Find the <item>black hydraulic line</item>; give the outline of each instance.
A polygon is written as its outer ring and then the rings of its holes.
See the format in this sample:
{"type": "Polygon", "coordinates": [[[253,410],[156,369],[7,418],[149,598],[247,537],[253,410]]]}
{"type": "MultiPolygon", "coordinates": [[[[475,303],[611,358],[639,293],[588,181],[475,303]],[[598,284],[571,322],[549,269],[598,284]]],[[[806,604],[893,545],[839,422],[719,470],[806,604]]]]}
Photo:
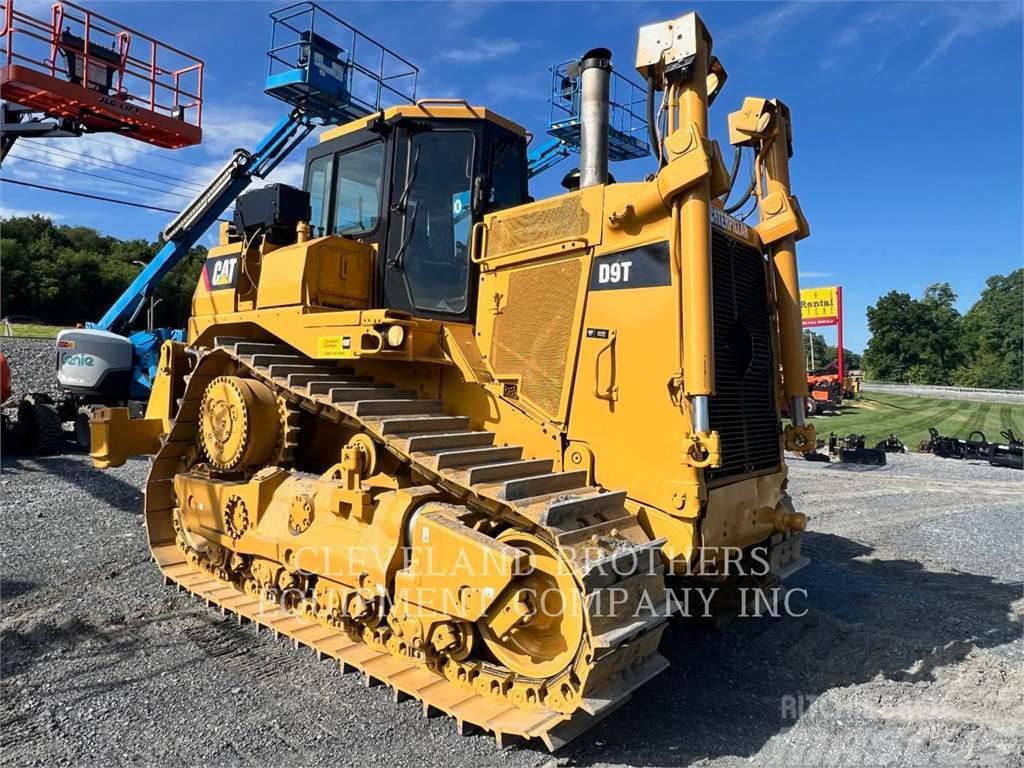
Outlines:
{"type": "Polygon", "coordinates": [[[655,118],[655,80],[653,76],[648,76],[647,81],[648,86],[647,91],[646,108],[649,138],[652,153],[658,161],[659,167],[664,165],[664,158],[661,145],[658,139],[655,118]]]}
{"type": "Polygon", "coordinates": [[[742,214],[737,217],[740,221],[745,222],[757,209],[757,205],[755,200],[755,202],[748,211],[742,214]]]}
{"type": "MultiPolygon", "coordinates": [[[[12,184],[65,194],[94,200],[172,214],[178,214],[180,211],[113,198],[109,198],[101,196],[22,181],[4,178],[6,179],[0,179],[4,184],[12,184]]],[[[218,221],[230,221],[226,219],[218,219],[218,221]]]]}
{"type": "MultiPolygon", "coordinates": [[[[756,155],[752,160],[751,175],[750,182],[742,197],[734,204],[730,206],[726,206],[724,209],[726,213],[731,214],[743,207],[750,198],[754,191],[756,183],[757,160],[756,155]]],[[[734,166],[738,174],[738,164],[734,166]]],[[[732,182],[730,185],[730,194],[732,190],[732,182]]],[[[740,151],[739,146],[736,151],[740,151]]]]}
{"type": "Polygon", "coordinates": [[[729,188],[730,194],[733,189],[740,167],[742,152],[742,146],[737,145],[734,150],[734,156],[732,166],[730,172],[730,179],[729,188]]]}
{"type": "Polygon", "coordinates": [[[753,193],[755,185],[755,179],[752,178],[748,187],[739,201],[732,205],[725,208],[725,212],[730,214],[742,208],[750,198],[753,193]]]}

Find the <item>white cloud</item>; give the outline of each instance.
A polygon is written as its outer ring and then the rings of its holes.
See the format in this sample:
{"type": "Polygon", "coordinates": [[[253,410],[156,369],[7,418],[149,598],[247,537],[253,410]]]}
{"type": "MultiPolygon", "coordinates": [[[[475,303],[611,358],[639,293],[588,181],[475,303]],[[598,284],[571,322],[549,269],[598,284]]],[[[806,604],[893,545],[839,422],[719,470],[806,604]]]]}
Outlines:
{"type": "Polygon", "coordinates": [[[814,271],[809,271],[805,272],[799,272],[799,279],[818,279],[830,277],[831,273],[826,272],[814,271]]]}
{"type": "Polygon", "coordinates": [[[939,3],[931,6],[940,18],[940,24],[946,28],[916,71],[920,72],[933,64],[957,43],[970,40],[986,32],[1010,25],[1019,26],[1024,12],[1024,6],[1019,2],[999,2],[995,3],[939,3]]]}
{"type": "Polygon", "coordinates": [[[265,184],[280,183],[286,184],[301,189],[304,175],[304,159],[300,159],[284,162],[279,166],[265,179],[265,184]]]}
{"type": "Polygon", "coordinates": [[[440,9],[440,16],[445,27],[451,30],[461,30],[473,25],[483,17],[496,4],[482,0],[455,0],[453,1],[431,6],[432,11],[436,8],[440,9]]]}
{"type": "Polygon", "coordinates": [[[728,46],[744,46],[753,56],[755,60],[763,58],[769,51],[777,38],[805,18],[823,7],[822,3],[794,0],[773,8],[769,11],[748,18],[743,22],[725,30],[716,36],[715,42],[728,46]]]}
{"type": "Polygon", "coordinates": [[[482,90],[490,104],[508,100],[535,100],[540,104],[544,104],[547,91],[548,73],[537,70],[537,72],[512,76],[492,78],[488,81],[482,90]]]}
{"type": "Polygon", "coordinates": [[[917,74],[930,67],[957,45],[974,39],[987,32],[1012,25],[1020,25],[1024,5],[1018,2],[979,2],[975,3],[896,3],[871,9],[856,16],[830,39],[829,54],[821,61],[822,70],[833,70],[854,57],[860,56],[870,62],[860,70],[871,76],[883,71],[892,55],[905,48],[905,41],[912,37],[922,38],[927,52],[921,59],[913,74],[917,74]]]}
{"type": "Polygon", "coordinates": [[[18,179],[28,181],[32,181],[40,179],[41,173],[33,168],[28,166],[20,161],[12,155],[9,155],[4,164],[4,171],[18,179]]]}
{"type": "Polygon", "coordinates": [[[56,221],[63,219],[65,215],[61,213],[45,210],[32,210],[13,208],[5,206],[0,206],[0,218],[27,217],[38,215],[56,221]]]}
{"type": "Polygon", "coordinates": [[[444,51],[440,55],[441,59],[462,63],[474,63],[491,60],[516,53],[520,50],[521,44],[515,40],[509,39],[492,40],[477,38],[469,41],[465,46],[444,51]]]}
{"type": "Polygon", "coordinates": [[[225,162],[235,148],[251,149],[264,137],[278,118],[267,116],[248,108],[237,106],[229,107],[212,104],[204,109],[203,124],[203,141],[201,146],[207,154],[223,157],[225,162]]]}

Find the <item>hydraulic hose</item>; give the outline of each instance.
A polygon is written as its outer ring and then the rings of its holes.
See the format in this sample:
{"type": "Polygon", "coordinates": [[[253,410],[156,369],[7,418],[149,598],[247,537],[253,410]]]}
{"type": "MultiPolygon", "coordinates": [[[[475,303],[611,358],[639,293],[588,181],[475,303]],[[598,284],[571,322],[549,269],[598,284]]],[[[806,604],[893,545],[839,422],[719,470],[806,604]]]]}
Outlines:
{"type": "MultiPolygon", "coordinates": [[[[731,206],[727,205],[724,209],[726,213],[731,214],[743,207],[750,198],[754,191],[756,183],[757,160],[756,155],[752,161],[751,177],[749,185],[740,199],[731,206]]],[[[734,162],[734,171],[731,176],[730,195],[738,169],[738,163],[734,162]]],[[[741,148],[737,146],[736,158],[739,157],[741,148]]]]}
{"type": "Polygon", "coordinates": [[[734,150],[734,156],[732,165],[730,170],[729,185],[729,192],[726,197],[732,192],[739,171],[742,154],[742,146],[736,146],[734,150]]]}
{"type": "Polygon", "coordinates": [[[646,108],[649,139],[653,156],[658,160],[659,167],[664,164],[664,159],[660,141],[658,136],[655,118],[655,78],[650,74],[647,79],[647,86],[646,108]]]}

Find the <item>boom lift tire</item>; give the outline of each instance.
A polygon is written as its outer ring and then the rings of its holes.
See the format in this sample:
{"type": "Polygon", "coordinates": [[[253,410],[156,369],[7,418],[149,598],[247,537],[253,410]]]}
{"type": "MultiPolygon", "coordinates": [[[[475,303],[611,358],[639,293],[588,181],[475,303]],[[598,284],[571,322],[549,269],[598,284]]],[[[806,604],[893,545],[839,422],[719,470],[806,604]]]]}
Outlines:
{"type": "Polygon", "coordinates": [[[74,434],[76,442],[81,449],[89,451],[91,442],[90,433],[90,421],[95,413],[101,406],[89,405],[79,406],[74,423],[74,434]]]}
{"type": "Polygon", "coordinates": [[[34,454],[49,454],[61,452],[64,441],[62,420],[58,408],[49,397],[43,394],[33,394],[25,397],[18,405],[18,418],[22,428],[23,447],[28,452],[34,454]]]}

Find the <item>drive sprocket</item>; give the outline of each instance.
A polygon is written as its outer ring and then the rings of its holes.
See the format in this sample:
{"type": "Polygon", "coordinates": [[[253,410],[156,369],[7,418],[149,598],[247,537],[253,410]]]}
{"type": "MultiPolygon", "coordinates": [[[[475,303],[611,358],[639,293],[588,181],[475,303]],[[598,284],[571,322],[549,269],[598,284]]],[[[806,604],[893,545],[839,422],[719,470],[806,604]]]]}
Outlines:
{"type": "Polygon", "coordinates": [[[262,382],[236,376],[219,376],[211,381],[205,391],[200,410],[199,442],[212,467],[224,471],[265,464],[278,449],[281,426],[279,407],[275,393],[262,382]]]}

